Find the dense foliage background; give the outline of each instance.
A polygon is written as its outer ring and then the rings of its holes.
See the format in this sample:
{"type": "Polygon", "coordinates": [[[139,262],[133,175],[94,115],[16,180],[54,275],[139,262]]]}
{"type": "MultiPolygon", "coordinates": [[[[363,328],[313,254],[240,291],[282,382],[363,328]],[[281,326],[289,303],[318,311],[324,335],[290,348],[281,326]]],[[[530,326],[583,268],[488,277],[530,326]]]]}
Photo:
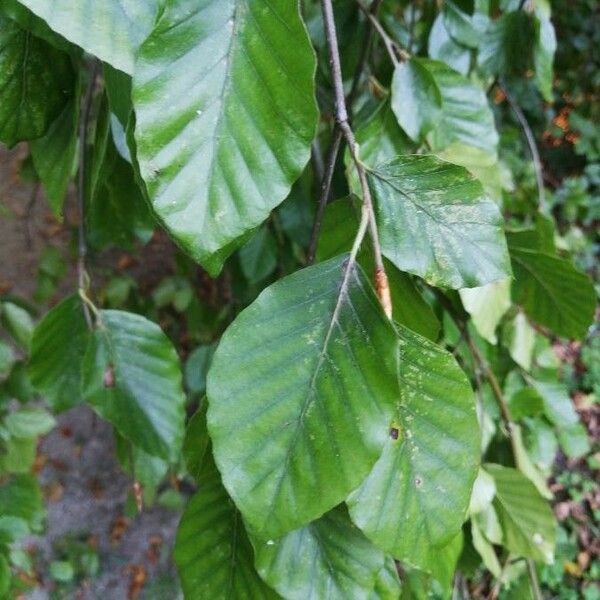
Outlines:
{"type": "Polygon", "coordinates": [[[597,316],[600,197],[600,6],[593,0],[573,4],[548,0],[337,1],[245,0],[105,0],[0,0],[0,243],[0,597],[110,598],[600,598],[600,447],[600,339],[597,316]]]}

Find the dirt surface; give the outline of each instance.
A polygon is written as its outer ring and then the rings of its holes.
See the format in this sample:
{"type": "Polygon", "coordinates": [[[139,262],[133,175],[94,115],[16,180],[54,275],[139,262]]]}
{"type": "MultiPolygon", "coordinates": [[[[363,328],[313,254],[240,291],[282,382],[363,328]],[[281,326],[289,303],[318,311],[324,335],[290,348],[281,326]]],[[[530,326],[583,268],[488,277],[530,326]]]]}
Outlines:
{"type": "MultiPolygon", "coordinates": [[[[116,461],[111,427],[86,407],[79,407],[59,416],[57,429],[43,439],[39,445],[37,466],[47,505],[46,530],[42,536],[28,540],[26,547],[34,559],[40,585],[26,596],[32,600],[79,599],[128,600],[136,598],[175,599],[179,597],[170,554],[179,517],[178,512],[162,508],[145,509],[138,516],[124,517],[126,501],[132,482],[116,461]],[[67,538],[76,538],[95,550],[99,559],[99,575],[74,585],[58,585],[50,578],[48,570],[51,561],[61,559],[60,548],[67,538]]],[[[18,172],[26,169],[26,147],[20,146],[8,152],[0,147],[0,295],[9,294],[31,300],[36,289],[38,265],[42,251],[49,245],[56,247],[67,261],[68,270],[50,304],[75,288],[75,258],[71,240],[78,221],[72,191],[66,201],[64,222],[60,223],[53,216],[41,189],[19,177],[18,172]]],[[[170,254],[158,247],[156,260],[134,265],[134,269],[164,272],[170,254]]],[[[109,252],[105,257],[90,257],[92,270],[96,260],[115,263],[120,255],[109,252]]]]}
{"type": "Polygon", "coordinates": [[[176,591],[170,590],[167,595],[153,595],[151,582],[160,577],[174,578],[175,574],[170,559],[170,553],[179,516],[177,512],[158,507],[146,510],[132,518],[124,517],[126,500],[131,487],[131,481],[115,460],[113,438],[110,426],[86,407],[78,407],[60,416],[58,427],[39,444],[38,462],[43,464],[39,477],[45,493],[47,509],[47,528],[43,537],[31,539],[27,545],[29,552],[37,549],[42,585],[27,597],[33,600],[47,599],[55,586],[43,567],[58,558],[55,547],[67,537],[84,541],[97,551],[100,559],[99,575],[55,596],[61,598],[120,600],[135,597],[139,589],[140,597],[174,600],[177,596],[176,591]]]}

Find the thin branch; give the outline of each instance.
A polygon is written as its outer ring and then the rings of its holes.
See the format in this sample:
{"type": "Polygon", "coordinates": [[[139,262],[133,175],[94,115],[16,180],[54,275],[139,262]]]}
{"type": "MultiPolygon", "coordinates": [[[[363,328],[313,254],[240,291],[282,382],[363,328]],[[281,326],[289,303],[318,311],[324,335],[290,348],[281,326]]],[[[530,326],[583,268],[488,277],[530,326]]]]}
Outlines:
{"type": "Polygon", "coordinates": [[[375,15],[359,0],[355,0],[361,10],[369,20],[371,24],[382,40],[389,56],[393,64],[397,65],[401,58],[405,60],[406,56],[393,39],[389,36],[375,15]]]}
{"type": "MultiPolygon", "coordinates": [[[[492,390],[494,397],[499,408],[506,428],[511,445],[514,461],[518,466],[520,452],[513,434],[513,426],[514,422],[509,408],[499,383],[494,373],[488,363],[481,354],[471,335],[468,330],[466,322],[457,315],[453,307],[442,294],[438,294],[438,297],[460,330],[464,332],[464,336],[470,351],[475,361],[488,381],[492,390]]],[[[526,559],[529,576],[533,595],[535,600],[543,600],[540,590],[537,574],[534,563],[531,559],[526,559]]]]}
{"type": "Polygon", "coordinates": [[[313,264],[315,258],[318,239],[326,206],[329,199],[331,187],[335,166],[341,143],[342,137],[342,133],[338,126],[334,128],[332,140],[328,150],[328,154],[325,163],[324,173],[321,182],[319,199],[311,233],[307,256],[307,265],[313,264]]]}
{"type": "MultiPolygon", "coordinates": [[[[317,173],[318,178],[321,183],[318,203],[308,248],[306,265],[314,263],[319,235],[326,206],[329,200],[334,171],[343,136],[342,131],[336,123],[328,150],[322,175],[317,173]]],[[[351,88],[346,101],[347,106],[351,107],[358,92],[360,80],[368,58],[372,40],[373,27],[369,26],[365,32],[360,56],[354,74],[351,88]]],[[[376,15],[383,0],[373,0],[368,11],[376,15]]],[[[315,139],[313,146],[318,144],[315,139]]],[[[313,147],[313,155],[316,152],[313,147]]]]}
{"type": "Polygon", "coordinates": [[[411,5],[410,22],[409,27],[409,31],[408,52],[412,52],[413,45],[414,41],[414,33],[416,22],[416,0],[412,0],[411,5]]]}
{"type": "MultiPolygon", "coordinates": [[[[373,27],[369,24],[365,31],[359,59],[357,63],[350,92],[347,99],[347,104],[351,107],[357,95],[360,82],[371,49],[373,34],[373,27]]],[[[369,13],[376,16],[383,0],[372,0],[371,4],[369,8],[369,13]]]]}
{"type": "Polygon", "coordinates": [[[325,167],[324,163],[323,156],[317,137],[316,136],[311,145],[311,160],[313,164],[313,168],[316,176],[319,181],[323,181],[325,167]]]}
{"type": "Polygon", "coordinates": [[[341,66],[332,4],[332,0],[321,0],[327,42],[329,51],[331,71],[335,95],[336,119],[348,146],[359,177],[363,198],[364,209],[368,217],[369,227],[374,252],[376,269],[375,276],[376,291],[386,315],[391,318],[392,310],[389,286],[383,262],[374,210],[365,170],[356,153],[357,147],[353,132],[350,126],[343,87],[341,66]]]}
{"type": "Polygon", "coordinates": [[[531,589],[534,600],[543,600],[543,595],[542,595],[534,562],[530,559],[526,559],[527,567],[530,581],[531,589]]]}
{"type": "Polygon", "coordinates": [[[94,90],[100,66],[98,61],[94,60],[90,70],[88,83],[82,104],[79,125],[79,164],[77,194],[77,201],[79,217],[78,238],[78,260],[77,264],[79,293],[83,301],[83,310],[86,322],[89,328],[93,328],[93,323],[90,308],[90,303],[86,293],[89,286],[89,278],[87,274],[85,264],[87,253],[87,246],[85,236],[85,191],[87,175],[87,146],[88,128],[93,99],[94,90]]]}
{"type": "Polygon", "coordinates": [[[498,85],[505,95],[512,110],[523,130],[533,162],[538,191],[538,206],[540,210],[545,211],[547,207],[546,203],[544,183],[543,168],[535,137],[523,112],[509,90],[503,82],[499,80],[498,85]]]}

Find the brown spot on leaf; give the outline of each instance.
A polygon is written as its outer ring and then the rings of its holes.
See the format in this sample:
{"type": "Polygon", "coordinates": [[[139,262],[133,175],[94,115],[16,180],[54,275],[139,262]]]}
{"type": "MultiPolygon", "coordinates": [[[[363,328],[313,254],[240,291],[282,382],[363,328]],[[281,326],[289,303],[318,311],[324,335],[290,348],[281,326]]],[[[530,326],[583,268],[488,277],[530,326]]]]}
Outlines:
{"type": "Polygon", "coordinates": [[[399,436],[399,429],[395,427],[392,427],[390,430],[390,437],[394,440],[398,440],[399,436]]]}

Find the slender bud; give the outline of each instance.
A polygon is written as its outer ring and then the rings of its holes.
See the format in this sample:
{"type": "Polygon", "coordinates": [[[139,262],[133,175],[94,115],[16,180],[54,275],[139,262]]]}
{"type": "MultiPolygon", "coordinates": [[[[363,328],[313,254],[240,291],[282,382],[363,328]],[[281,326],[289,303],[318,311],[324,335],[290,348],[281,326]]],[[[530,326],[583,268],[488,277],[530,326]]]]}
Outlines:
{"type": "Polygon", "coordinates": [[[375,275],[375,282],[376,292],[385,313],[388,319],[392,320],[392,307],[390,291],[387,275],[383,268],[377,268],[375,275]]]}

